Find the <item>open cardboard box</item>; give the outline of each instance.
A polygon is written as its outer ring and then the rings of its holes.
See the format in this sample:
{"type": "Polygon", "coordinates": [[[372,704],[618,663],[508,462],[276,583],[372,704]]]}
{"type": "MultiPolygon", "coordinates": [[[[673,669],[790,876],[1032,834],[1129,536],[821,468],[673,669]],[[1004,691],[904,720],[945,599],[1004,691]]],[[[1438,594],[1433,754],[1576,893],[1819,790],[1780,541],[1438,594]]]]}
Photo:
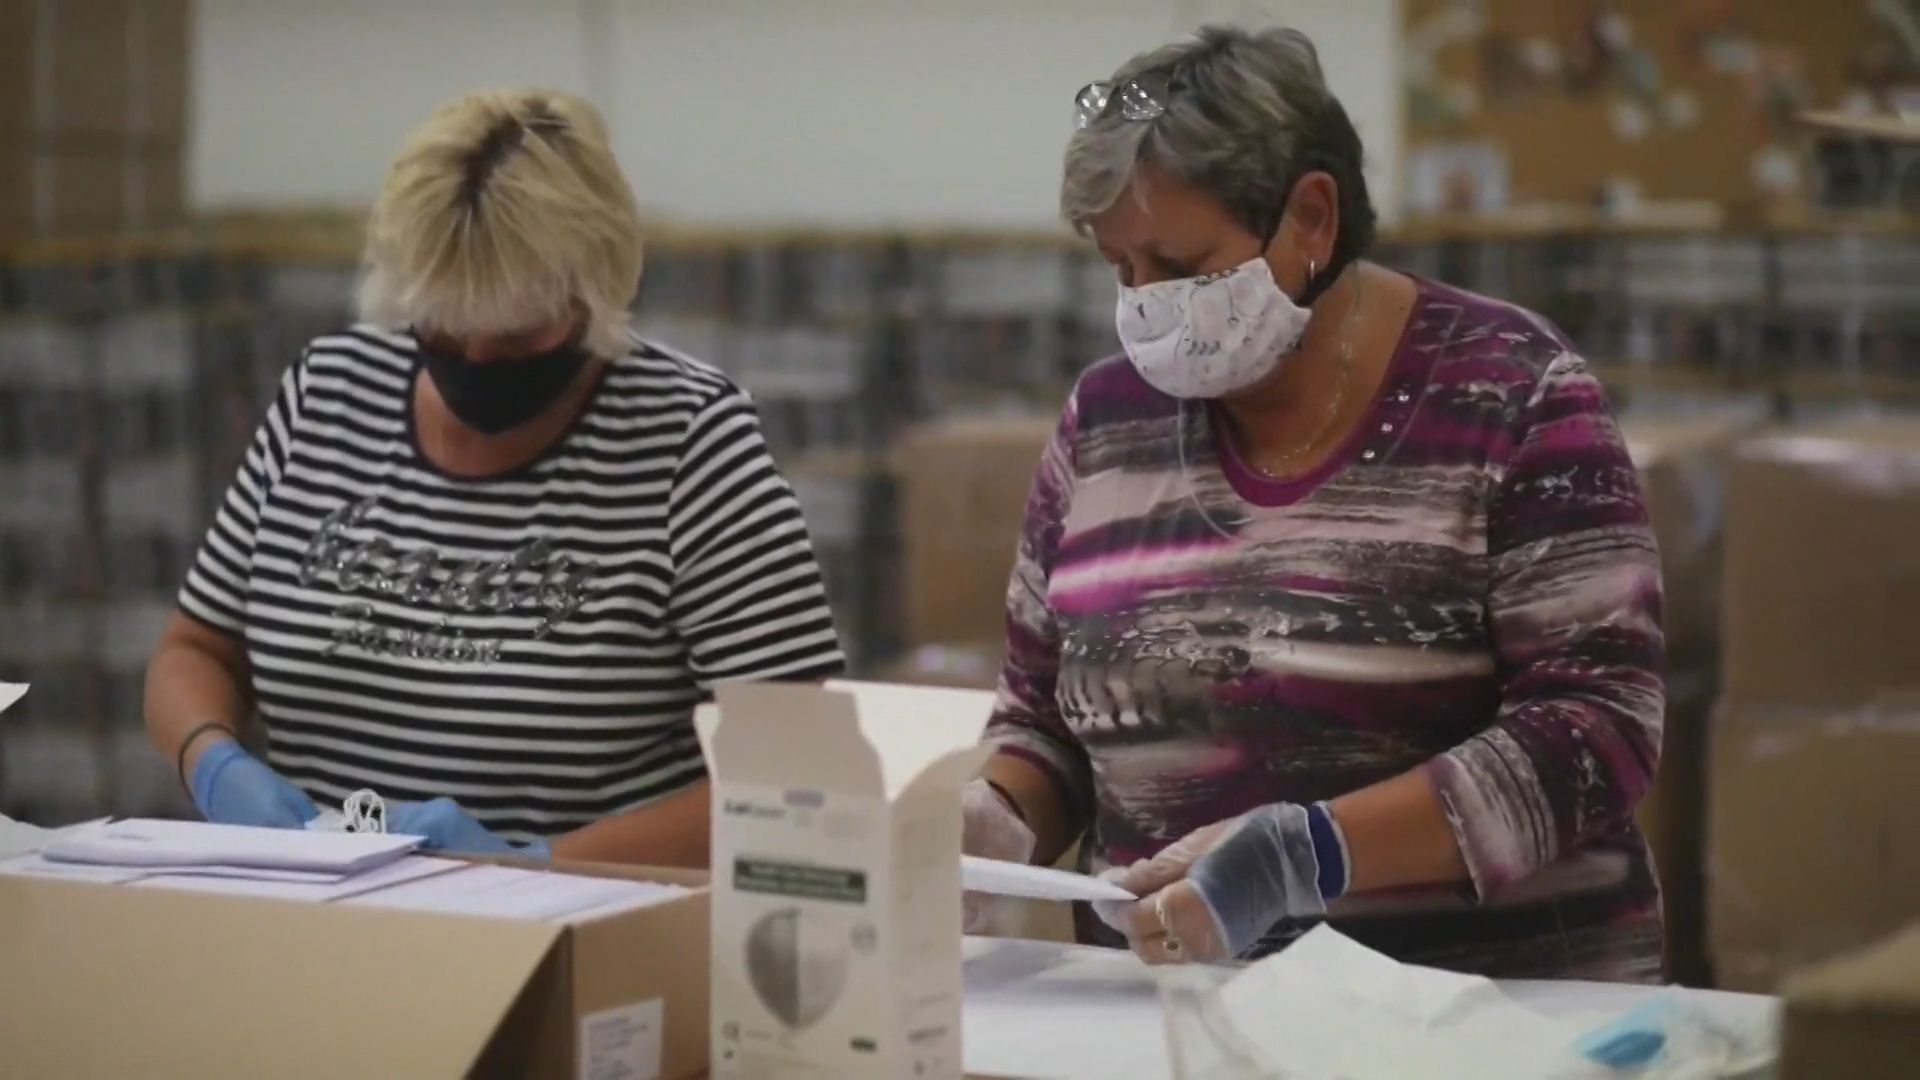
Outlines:
{"type": "MultiPolygon", "coordinates": [[[[674,1078],[700,1075],[707,1068],[709,915],[706,892],[581,923],[561,924],[17,877],[0,877],[0,1072],[10,1076],[454,1077],[459,1076],[674,1078]]],[[[572,873],[704,886],[705,873],[559,862],[552,868],[572,873]]]]}

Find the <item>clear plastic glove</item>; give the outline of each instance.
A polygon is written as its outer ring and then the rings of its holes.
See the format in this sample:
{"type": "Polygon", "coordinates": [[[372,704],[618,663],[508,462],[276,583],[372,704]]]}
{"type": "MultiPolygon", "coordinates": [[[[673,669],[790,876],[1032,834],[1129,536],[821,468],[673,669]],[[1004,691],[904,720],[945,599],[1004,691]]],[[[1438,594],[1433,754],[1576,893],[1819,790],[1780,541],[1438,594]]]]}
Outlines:
{"type": "Polygon", "coordinates": [[[202,752],[194,768],[189,787],[194,802],[207,821],[223,824],[298,829],[320,813],[318,808],[306,794],[250,754],[235,741],[219,742],[202,752]]]}
{"type": "Polygon", "coordinates": [[[1326,912],[1307,808],[1291,803],[1276,803],[1187,835],[1151,859],[1136,864],[1112,880],[1143,898],[1122,908],[1116,928],[1125,933],[1133,950],[1149,963],[1216,962],[1237,958],[1283,918],[1320,916],[1326,912]]]}
{"type": "Polygon", "coordinates": [[[388,833],[424,837],[424,849],[461,854],[488,855],[516,855],[544,860],[550,859],[550,850],[544,842],[537,841],[527,845],[516,845],[492,833],[453,800],[442,797],[423,802],[389,801],[386,806],[388,833]]]}
{"type": "MultiPolygon", "coordinates": [[[[964,854],[1020,863],[1031,862],[1036,843],[1035,835],[1018,813],[983,779],[975,779],[962,789],[963,826],[962,849],[964,854]]],[[[963,895],[963,930],[967,933],[983,933],[993,928],[995,910],[1004,906],[996,902],[998,898],[968,892],[963,895]]]]}

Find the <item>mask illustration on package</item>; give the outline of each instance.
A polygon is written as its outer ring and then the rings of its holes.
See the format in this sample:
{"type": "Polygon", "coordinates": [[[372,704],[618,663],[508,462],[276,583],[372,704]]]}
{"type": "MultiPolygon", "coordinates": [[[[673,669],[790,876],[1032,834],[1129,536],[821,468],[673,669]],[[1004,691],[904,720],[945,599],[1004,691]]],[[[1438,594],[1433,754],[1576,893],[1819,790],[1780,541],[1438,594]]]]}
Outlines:
{"type": "Polygon", "coordinates": [[[812,1026],[829,1012],[846,986],[849,963],[849,941],[846,931],[833,920],[794,908],[785,908],[766,915],[751,928],[746,943],[746,966],[750,981],[763,1005],[792,1030],[800,1030],[812,1026]]]}

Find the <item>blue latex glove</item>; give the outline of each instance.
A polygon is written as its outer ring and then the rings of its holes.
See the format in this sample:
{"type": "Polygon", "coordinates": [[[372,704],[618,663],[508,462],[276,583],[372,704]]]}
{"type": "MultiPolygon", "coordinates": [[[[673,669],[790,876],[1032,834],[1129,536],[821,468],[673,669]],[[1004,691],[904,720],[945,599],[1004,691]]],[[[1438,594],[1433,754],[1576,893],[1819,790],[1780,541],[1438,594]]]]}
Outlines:
{"type": "Polygon", "coordinates": [[[1143,899],[1102,916],[1126,933],[1134,950],[1150,963],[1226,961],[1242,955],[1281,919],[1324,916],[1327,901],[1340,895],[1346,887],[1345,843],[1324,804],[1310,808],[1291,803],[1277,803],[1196,831],[1111,879],[1143,899]]]}
{"type": "Polygon", "coordinates": [[[551,859],[550,849],[543,840],[524,845],[516,845],[494,834],[452,799],[442,797],[423,802],[390,801],[386,803],[386,830],[391,834],[420,836],[425,838],[424,849],[453,853],[481,855],[515,855],[543,860],[551,859]]]}
{"type": "Polygon", "coordinates": [[[320,813],[317,807],[307,795],[244,750],[236,741],[219,742],[203,752],[195,765],[189,786],[194,802],[207,821],[224,824],[299,829],[320,813]]]}

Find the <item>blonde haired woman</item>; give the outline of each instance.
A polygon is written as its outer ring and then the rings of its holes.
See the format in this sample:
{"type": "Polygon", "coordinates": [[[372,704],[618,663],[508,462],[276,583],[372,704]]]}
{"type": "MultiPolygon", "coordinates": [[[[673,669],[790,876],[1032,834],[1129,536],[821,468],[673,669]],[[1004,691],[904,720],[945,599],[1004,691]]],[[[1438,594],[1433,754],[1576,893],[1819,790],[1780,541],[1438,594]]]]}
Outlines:
{"type": "Polygon", "coordinates": [[[195,559],[147,676],[146,726],[210,821],[295,828],[362,787],[388,799],[390,829],[423,834],[435,848],[699,866],[706,858],[708,796],[690,711],[717,680],[825,677],[843,665],[815,560],[792,492],[771,461],[748,398],[713,368],[632,335],[626,322],[643,261],[636,208],[598,115],[583,99],[549,91],[477,93],[440,109],[411,138],[390,172],[369,224],[360,326],[315,340],[288,373],[195,559]],[[264,762],[241,747],[238,732],[256,709],[267,733],[264,762]]]}

